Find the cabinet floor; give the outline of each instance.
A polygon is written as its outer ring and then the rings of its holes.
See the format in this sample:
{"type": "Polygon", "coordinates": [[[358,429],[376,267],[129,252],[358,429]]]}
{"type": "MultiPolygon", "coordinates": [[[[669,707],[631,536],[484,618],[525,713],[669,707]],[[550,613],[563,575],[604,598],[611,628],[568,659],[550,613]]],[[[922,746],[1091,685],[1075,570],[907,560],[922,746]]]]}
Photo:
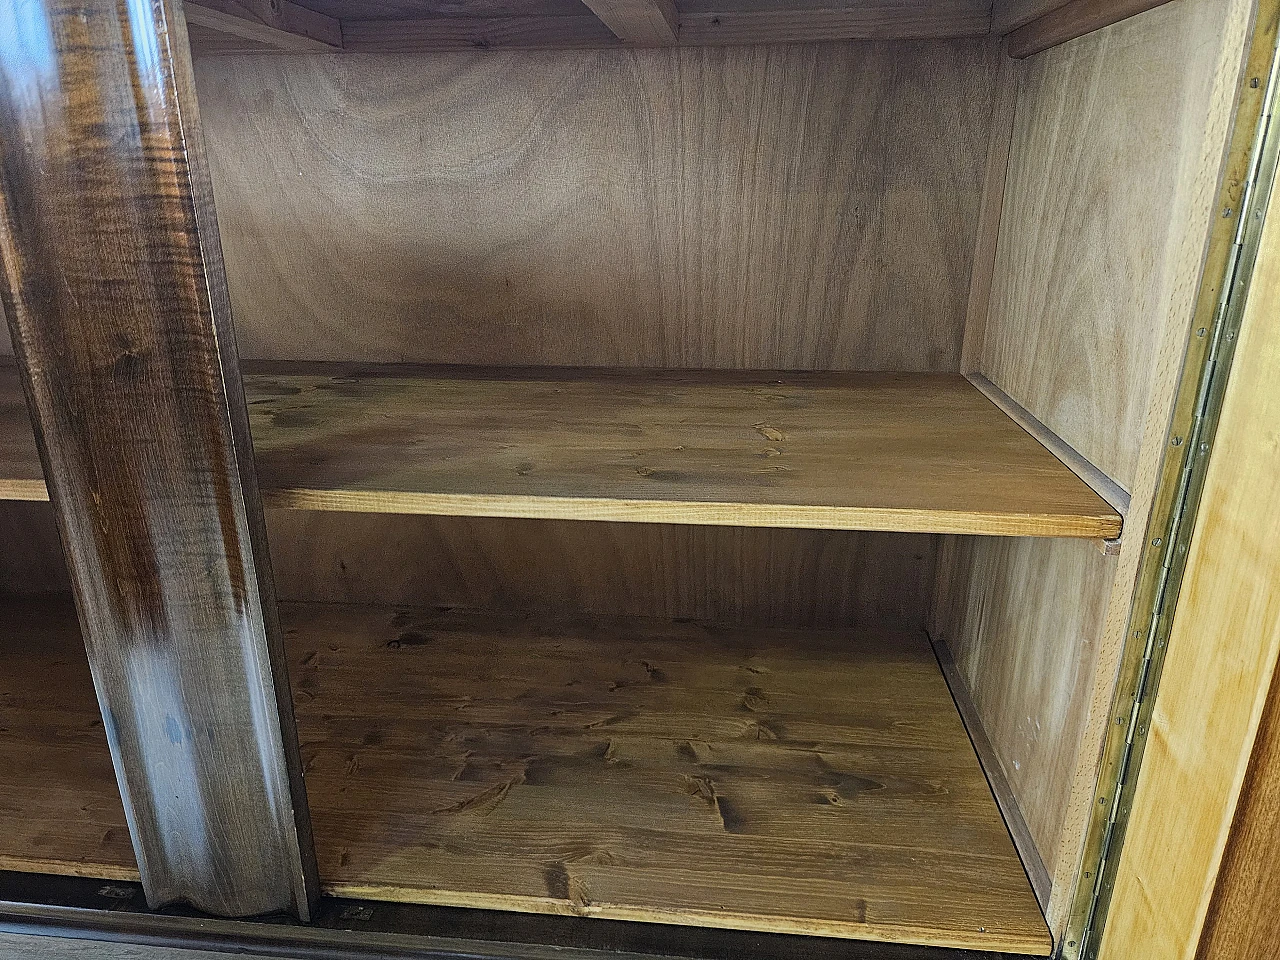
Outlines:
{"type": "Polygon", "coordinates": [[[283,612],[321,874],[326,890],[346,896],[1049,954],[1048,930],[930,646],[919,631],[742,629],[658,620],[556,620],[485,614],[327,605],[286,605],[283,612]]]}
{"type": "MultiPolygon", "coordinates": [[[[326,892],[351,897],[916,943],[1048,955],[1052,944],[1041,913],[927,640],[917,631],[748,629],[658,620],[567,620],[454,611],[289,603],[282,614],[321,878],[326,892]]],[[[13,772],[0,805],[0,868],[136,880],[137,872],[72,608],[67,601],[5,601],[0,608],[5,670],[0,670],[0,767],[13,772]]]]}

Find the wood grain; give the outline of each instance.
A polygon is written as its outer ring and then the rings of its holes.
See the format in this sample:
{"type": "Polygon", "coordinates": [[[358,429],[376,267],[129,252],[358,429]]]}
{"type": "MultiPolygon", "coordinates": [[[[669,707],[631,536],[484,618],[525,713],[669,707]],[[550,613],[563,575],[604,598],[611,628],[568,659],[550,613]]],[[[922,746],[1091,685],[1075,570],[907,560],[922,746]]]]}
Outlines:
{"type": "Polygon", "coordinates": [[[1193,206],[1203,201],[1203,182],[1218,175],[1223,148],[1203,159],[1225,26],[1219,5],[1212,19],[1195,3],[1160,8],[1039,56],[1028,63],[1017,114],[992,299],[977,369],[1126,490],[1132,489],[1152,385],[1152,354],[1196,275],[1203,250],[1202,218],[1193,206]]]}
{"type": "Polygon", "coordinates": [[[240,39],[252,41],[276,49],[295,52],[319,52],[330,51],[342,48],[342,32],[340,23],[335,19],[315,12],[290,0],[200,0],[185,3],[185,14],[189,23],[240,39]]]}
{"type": "Polygon", "coordinates": [[[991,32],[1002,35],[1006,34],[1070,2],[1070,0],[994,0],[991,12],[991,32]]]}
{"type": "Polygon", "coordinates": [[[455,17],[494,18],[516,16],[545,17],[583,15],[586,11],[581,0],[305,0],[305,5],[316,11],[340,20],[392,20],[416,18],[455,17]]]}
{"type": "Polygon", "coordinates": [[[990,141],[970,279],[959,372],[969,376],[977,371],[980,360],[979,353],[984,342],[986,322],[990,311],[991,291],[1001,226],[1016,107],[1021,86],[1022,65],[1001,52],[992,108],[990,141]]]}
{"type": "Polygon", "coordinates": [[[0,596],[59,593],[70,594],[71,585],[52,507],[48,502],[0,501],[0,596]]]}
{"type": "Polygon", "coordinates": [[[1071,0],[1013,32],[1007,38],[1010,57],[1025,58],[1149,10],[1169,0],[1071,0]]]}
{"type": "MultiPolygon", "coordinates": [[[[560,615],[622,615],[704,619],[740,625],[833,628],[884,623],[913,628],[925,625],[938,538],[923,535],[782,529],[342,513],[323,511],[267,510],[273,577],[281,600],[498,609],[560,615]]],[[[69,593],[70,584],[50,504],[0,501],[0,544],[19,545],[0,550],[0,594],[69,593]]]]}
{"type": "Polygon", "coordinates": [[[585,5],[623,42],[639,46],[655,46],[670,45],[676,42],[679,28],[678,15],[673,0],[584,0],[585,5]]]}
{"type": "Polygon", "coordinates": [[[957,370],[985,158],[996,50],[987,41],[453,55],[357,59],[336,57],[212,58],[196,64],[241,353],[250,358],[707,368],[957,370]]]}
{"type": "Polygon", "coordinates": [[[1238,801],[1196,955],[1199,960],[1245,960],[1265,956],[1280,936],[1280,921],[1274,908],[1280,886],[1277,852],[1280,848],[1275,829],[1280,822],[1280,759],[1276,754],[1280,739],[1277,688],[1273,672],[1272,687],[1255,738],[1254,747],[1238,801]]]}
{"type": "Polygon", "coordinates": [[[831,628],[880,623],[916,628],[924,624],[936,551],[935,538],[913,534],[865,534],[852,532],[454,517],[353,514],[269,509],[267,516],[274,574],[280,596],[284,600],[431,606],[568,614],[624,615],[706,619],[741,625],[831,628]]]}
{"type": "MultiPolygon", "coordinates": [[[[1104,958],[1132,957],[1136,944],[1153,960],[1195,957],[1217,877],[1228,892],[1238,882],[1243,893],[1259,875],[1259,866],[1247,866],[1239,877],[1221,873],[1219,867],[1280,653],[1280,595],[1274,587],[1280,574],[1280,500],[1275,493],[1280,461],[1275,429],[1280,410],[1275,371],[1280,359],[1280,340],[1275,327],[1275,305],[1280,297],[1280,202],[1272,195],[1173,623],[1100,954],[1104,958]],[[1161,815],[1171,801],[1177,805],[1177,817],[1161,815]]],[[[1223,948],[1212,957],[1249,956],[1231,953],[1232,928],[1229,919],[1204,945],[1223,948]]],[[[1272,920],[1260,901],[1247,904],[1249,928],[1259,931],[1272,920]]],[[[1246,796],[1240,841],[1250,833],[1252,813],[1246,796]]],[[[1234,854],[1249,861],[1266,855],[1257,848],[1234,854]]],[[[1264,764],[1273,746],[1264,740],[1259,746],[1264,764]]]]}
{"type": "Polygon", "coordinates": [[[541,621],[500,616],[318,605],[286,607],[299,716],[325,889],[342,894],[412,901],[1049,953],[1050,943],[1039,911],[929,646],[921,633],[749,631],[658,621],[541,621]]]}
{"type": "Polygon", "coordinates": [[[939,558],[940,594],[954,604],[942,614],[938,629],[953,655],[960,675],[1028,827],[1038,856],[1047,866],[1055,863],[1075,774],[1076,751],[1089,717],[1087,696],[1093,685],[1098,638],[1102,632],[1117,558],[1103,556],[1089,543],[1018,539],[946,538],[939,558]]]}
{"type": "Polygon", "coordinates": [[[184,901],[210,912],[242,915],[287,910],[307,918],[316,890],[297,755],[248,434],[181,8],[170,3],[121,5],[111,1],[18,0],[6,8],[0,39],[0,288],[85,631],[84,638],[149,903],[184,901]]]}
{"type": "Polygon", "coordinates": [[[344,49],[353,52],[373,52],[388,54],[454,50],[495,49],[531,50],[583,48],[605,48],[619,44],[617,37],[596,17],[584,14],[575,16],[499,17],[449,17],[396,20],[348,20],[343,23],[344,49]]]}
{"type": "MultiPolygon", "coordinates": [[[[266,502],[276,508],[363,512],[1003,535],[1111,538],[1120,533],[1120,515],[1049,452],[958,375],[832,374],[731,374],[512,372],[423,369],[414,376],[323,364],[315,373],[260,373],[247,378],[255,458],[266,502]]],[[[6,483],[20,495],[29,481],[6,483]]]]}
{"type": "MultiPolygon", "coordinates": [[[[327,891],[377,898],[952,945],[1047,954],[1050,946],[1043,921],[933,656],[920,633],[751,630],[647,619],[567,620],[316,603],[283,608],[327,891]]],[[[42,868],[123,879],[133,878],[119,806],[71,606],[64,600],[5,604],[3,637],[11,640],[0,685],[8,723],[0,747],[41,774],[18,779],[0,806],[0,866],[26,867],[43,850],[42,868]],[[64,730],[63,746],[56,746],[49,729],[64,730]],[[65,820],[49,813],[74,804],[65,820]]]]}
{"type": "Polygon", "coordinates": [[[766,0],[686,0],[680,4],[681,44],[809,42],[856,39],[905,39],[979,37],[989,32],[990,4],[984,0],[936,0],[927,4],[897,0],[823,0],[782,5],[766,0]]]}
{"type": "MultiPolygon", "coordinates": [[[[1229,134],[1252,3],[1195,0],[1161,8],[1023,62],[1029,74],[1019,105],[998,260],[1026,301],[999,293],[989,318],[986,375],[1132,495],[1125,528],[1145,530],[1169,439],[1168,431],[1229,134]],[[1161,193],[1141,199],[1156,180],[1168,184],[1161,193]],[[1133,244],[1121,239],[1130,226],[1141,233],[1133,244]],[[1157,129],[1162,147],[1145,153],[1157,129]],[[1122,186],[1126,197],[1106,199],[1122,186]],[[1038,204],[1021,203],[1035,192],[1038,204]]],[[[973,541],[973,577],[959,569],[953,581],[977,586],[961,607],[971,612],[963,633],[945,634],[959,663],[970,663],[971,692],[1017,794],[1054,881],[1048,912],[1051,929],[1063,932],[1077,878],[1141,554],[1141,540],[1134,538],[1114,557],[1086,557],[1070,543],[973,541]],[[1071,584],[1066,589],[1024,591],[1025,583],[1071,584]],[[999,609],[981,601],[995,589],[1002,598],[999,609]],[[1048,715],[1059,733],[1043,736],[1048,715]]],[[[953,567],[944,554],[939,571],[953,567]]]]}
{"type": "Polygon", "coordinates": [[[0,869],[135,881],[140,877],[114,773],[111,755],[73,605],[66,596],[36,599],[0,596],[0,716],[0,769],[4,770],[4,789],[0,794],[0,869]]]}

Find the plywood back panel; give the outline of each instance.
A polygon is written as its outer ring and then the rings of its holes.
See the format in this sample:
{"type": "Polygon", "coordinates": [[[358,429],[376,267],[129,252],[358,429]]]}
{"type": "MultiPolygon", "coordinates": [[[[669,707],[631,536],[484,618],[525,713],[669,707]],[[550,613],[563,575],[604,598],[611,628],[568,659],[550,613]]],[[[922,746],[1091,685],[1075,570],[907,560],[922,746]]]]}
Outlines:
{"type": "Polygon", "coordinates": [[[925,622],[937,537],[824,531],[452,517],[368,515],[273,510],[267,515],[274,570],[282,598],[303,601],[459,606],[469,608],[707,619],[741,624],[828,627],[889,622],[917,627],[925,622]]]}
{"type": "Polygon", "coordinates": [[[698,49],[449,53],[428,56],[212,57],[197,64],[198,84],[241,352],[247,358],[724,368],[956,370],[988,140],[995,62],[993,42],[984,39],[698,49]]]}
{"type": "Polygon", "coordinates": [[[1194,293],[1195,267],[1205,247],[1201,205],[1216,181],[1220,152],[1207,167],[1202,147],[1215,114],[1216,76],[1229,23],[1221,2],[1179,0],[1048,51],[1028,61],[1017,108],[989,314],[976,368],[1126,490],[1133,489],[1159,345],[1173,317],[1185,318],[1181,307],[1194,293]]]}
{"type": "MultiPolygon", "coordinates": [[[[939,537],[921,535],[456,517],[377,515],[275,510],[267,512],[269,542],[278,595],[284,601],[440,606],[531,612],[705,619],[745,625],[829,628],[887,623],[917,628],[925,622],[939,537]]],[[[50,505],[46,502],[0,501],[0,594],[69,592],[70,586],[50,505]]]]}
{"type": "Polygon", "coordinates": [[[72,589],[52,508],[49,502],[0,501],[0,594],[67,593],[72,589]]]}
{"type": "Polygon", "coordinates": [[[1175,0],[1165,5],[1023,61],[1025,73],[1019,94],[990,308],[972,365],[1132,494],[1119,557],[1105,557],[1078,543],[977,540],[946,543],[940,561],[935,630],[950,647],[1053,881],[1047,917],[1056,934],[1062,932],[1074,887],[1146,526],[1153,500],[1224,161],[1253,0],[1175,0]]]}

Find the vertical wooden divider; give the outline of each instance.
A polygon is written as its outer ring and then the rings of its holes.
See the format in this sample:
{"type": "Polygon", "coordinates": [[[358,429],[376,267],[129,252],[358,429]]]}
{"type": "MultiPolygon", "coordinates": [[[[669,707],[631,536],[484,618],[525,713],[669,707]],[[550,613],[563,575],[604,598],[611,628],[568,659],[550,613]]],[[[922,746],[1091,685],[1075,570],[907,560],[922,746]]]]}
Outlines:
{"type": "Polygon", "coordinates": [[[91,666],[148,900],[153,906],[181,900],[213,914],[237,916],[287,911],[309,920],[318,888],[293,718],[208,173],[199,128],[185,22],[176,0],[10,0],[0,5],[0,258],[7,315],[72,578],[91,666]]]}

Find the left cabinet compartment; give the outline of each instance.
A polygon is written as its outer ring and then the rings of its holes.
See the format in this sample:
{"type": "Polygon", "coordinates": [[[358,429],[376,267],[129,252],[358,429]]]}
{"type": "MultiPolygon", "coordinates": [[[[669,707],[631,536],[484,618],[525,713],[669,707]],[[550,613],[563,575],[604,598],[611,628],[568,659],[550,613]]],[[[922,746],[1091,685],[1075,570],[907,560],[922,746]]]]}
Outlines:
{"type": "MultiPolygon", "coordinates": [[[[0,792],[0,870],[124,881],[138,881],[139,873],[74,605],[50,504],[0,499],[0,768],[3,772],[3,788],[0,792]]],[[[25,415],[25,410],[0,410],[2,416],[25,415]]]]}

